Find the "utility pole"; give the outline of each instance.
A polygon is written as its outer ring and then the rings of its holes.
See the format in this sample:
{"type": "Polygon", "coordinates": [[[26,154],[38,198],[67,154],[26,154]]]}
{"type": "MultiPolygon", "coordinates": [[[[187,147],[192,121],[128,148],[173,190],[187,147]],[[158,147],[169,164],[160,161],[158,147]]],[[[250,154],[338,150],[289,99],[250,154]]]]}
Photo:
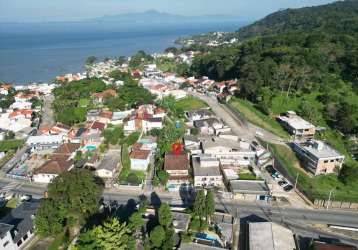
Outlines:
{"type": "Polygon", "coordinates": [[[328,210],[330,201],[331,201],[331,197],[332,193],[334,190],[333,188],[332,190],[330,190],[328,201],[326,206],[326,210],[328,210]]]}

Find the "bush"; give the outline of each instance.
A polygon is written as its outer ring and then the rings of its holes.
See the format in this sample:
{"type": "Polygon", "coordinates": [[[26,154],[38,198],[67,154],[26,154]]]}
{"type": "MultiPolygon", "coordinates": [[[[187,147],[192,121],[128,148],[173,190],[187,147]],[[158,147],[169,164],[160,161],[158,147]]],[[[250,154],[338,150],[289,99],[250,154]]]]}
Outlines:
{"type": "Polygon", "coordinates": [[[192,220],[190,224],[190,230],[195,231],[199,231],[201,227],[201,224],[199,218],[196,218],[192,219],[192,220]]]}
{"type": "Polygon", "coordinates": [[[139,179],[135,173],[130,173],[127,178],[128,183],[133,185],[137,185],[140,184],[140,180],[139,179]]]}

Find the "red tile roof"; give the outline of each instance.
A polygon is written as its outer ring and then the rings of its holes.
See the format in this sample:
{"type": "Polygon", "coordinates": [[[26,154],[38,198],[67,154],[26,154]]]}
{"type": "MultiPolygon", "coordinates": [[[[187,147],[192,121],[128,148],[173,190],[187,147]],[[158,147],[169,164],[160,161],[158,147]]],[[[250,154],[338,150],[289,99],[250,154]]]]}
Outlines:
{"type": "Polygon", "coordinates": [[[186,153],[183,153],[179,155],[176,155],[172,153],[166,153],[165,156],[164,170],[188,170],[189,168],[189,161],[188,157],[186,153]]]}
{"type": "Polygon", "coordinates": [[[33,174],[52,174],[57,175],[61,174],[66,171],[72,166],[73,162],[67,160],[67,157],[56,157],[46,162],[33,172],[35,173],[33,174]]]}
{"type": "Polygon", "coordinates": [[[97,121],[96,121],[91,125],[91,129],[100,130],[104,130],[105,128],[105,124],[97,121]]]}
{"type": "Polygon", "coordinates": [[[143,160],[148,159],[149,155],[150,155],[151,151],[147,150],[135,150],[130,153],[130,158],[133,159],[138,159],[143,160]]]}

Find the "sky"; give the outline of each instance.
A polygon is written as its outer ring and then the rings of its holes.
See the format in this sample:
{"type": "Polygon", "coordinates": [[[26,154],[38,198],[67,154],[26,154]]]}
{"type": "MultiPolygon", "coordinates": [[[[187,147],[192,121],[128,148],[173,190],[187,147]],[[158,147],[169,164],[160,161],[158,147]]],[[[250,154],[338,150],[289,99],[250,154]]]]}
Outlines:
{"type": "Polygon", "coordinates": [[[249,20],[258,19],[280,9],[289,8],[295,8],[307,6],[319,5],[334,2],[331,0],[0,0],[0,22],[39,22],[62,21],[76,21],[106,15],[115,15],[124,13],[143,12],[149,10],[155,10],[175,14],[190,16],[213,15],[226,15],[243,17],[249,20]]]}

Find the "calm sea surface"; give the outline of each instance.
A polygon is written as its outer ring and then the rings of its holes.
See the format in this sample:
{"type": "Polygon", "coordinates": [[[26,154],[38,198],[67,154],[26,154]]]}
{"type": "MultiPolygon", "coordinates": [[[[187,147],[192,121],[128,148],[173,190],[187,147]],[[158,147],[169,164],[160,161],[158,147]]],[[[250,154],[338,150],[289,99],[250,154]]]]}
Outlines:
{"type": "Polygon", "coordinates": [[[46,82],[61,74],[82,71],[84,62],[87,57],[92,55],[102,59],[106,57],[129,56],[139,50],[144,50],[149,53],[160,52],[173,44],[175,39],[181,36],[185,36],[212,31],[231,31],[236,30],[245,24],[238,22],[209,22],[211,23],[177,24],[162,25],[164,24],[122,26],[112,23],[59,23],[37,24],[0,24],[0,81],[13,82],[19,84],[25,84],[31,82],[46,82]]]}

